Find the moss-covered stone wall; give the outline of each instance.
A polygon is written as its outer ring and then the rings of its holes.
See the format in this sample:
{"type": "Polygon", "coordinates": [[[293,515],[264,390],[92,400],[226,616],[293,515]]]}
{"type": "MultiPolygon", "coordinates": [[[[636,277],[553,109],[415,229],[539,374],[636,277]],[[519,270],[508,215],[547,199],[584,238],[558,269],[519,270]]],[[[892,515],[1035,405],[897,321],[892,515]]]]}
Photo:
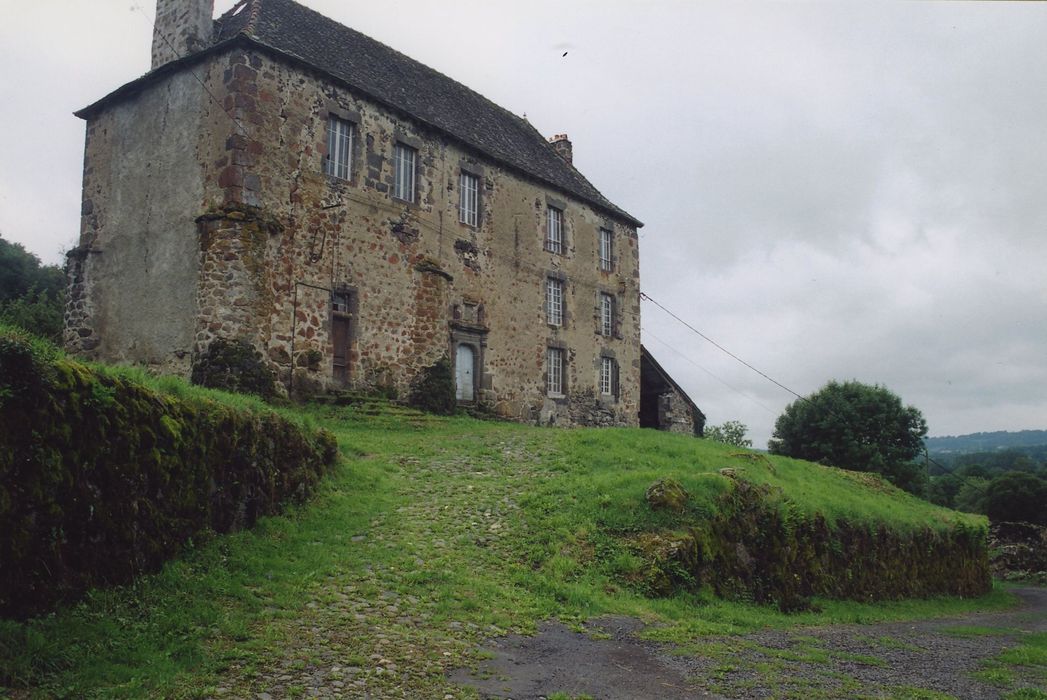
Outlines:
{"type": "Polygon", "coordinates": [[[682,512],[679,529],[634,535],[630,543],[646,562],[636,581],[652,595],[667,595],[678,589],[698,590],[708,586],[720,597],[776,604],[784,610],[806,609],[812,596],[863,601],[946,595],[971,596],[987,593],[990,588],[986,526],[956,524],[949,528],[908,530],[885,523],[828,522],[823,516],[802,513],[774,487],[752,484],[739,479],[721,499],[715,516],[703,521],[689,521],[682,512]]]}
{"type": "Polygon", "coordinates": [[[325,431],[310,431],[270,411],[240,409],[201,397],[173,398],[118,376],[110,376],[64,358],[20,335],[0,330],[0,616],[25,617],[72,598],[90,586],[124,583],[158,568],[192,536],[206,529],[223,532],[251,526],[259,516],[276,512],[283,501],[304,496],[336,460],[337,450],[333,436],[325,431]]]}

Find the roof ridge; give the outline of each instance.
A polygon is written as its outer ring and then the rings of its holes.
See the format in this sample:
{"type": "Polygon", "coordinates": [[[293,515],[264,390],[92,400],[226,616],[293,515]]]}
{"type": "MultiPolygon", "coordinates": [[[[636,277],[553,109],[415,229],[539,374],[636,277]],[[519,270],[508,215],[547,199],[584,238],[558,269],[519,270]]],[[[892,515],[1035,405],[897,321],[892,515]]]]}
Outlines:
{"type": "Polygon", "coordinates": [[[362,96],[394,110],[423,127],[441,133],[465,147],[542,184],[587,203],[610,217],[640,228],[644,224],[609,200],[575,166],[564,158],[525,116],[517,115],[476,90],[386,44],[294,0],[240,0],[214,21],[213,44],[190,56],[168,64],[120,88],[76,113],[84,118],[111,101],[132,95],[144,84],[242,41],[282,56],[287,60],[299,63],[362,96]]]}
{"type": "Polygon", "coordinates": [[[255,32],[261,8],[261,4],[262,0],[246,0],[250,5],[249,13],[250,12],[248,21],[243,31],[246,33],[252,34],[255,32]]]}

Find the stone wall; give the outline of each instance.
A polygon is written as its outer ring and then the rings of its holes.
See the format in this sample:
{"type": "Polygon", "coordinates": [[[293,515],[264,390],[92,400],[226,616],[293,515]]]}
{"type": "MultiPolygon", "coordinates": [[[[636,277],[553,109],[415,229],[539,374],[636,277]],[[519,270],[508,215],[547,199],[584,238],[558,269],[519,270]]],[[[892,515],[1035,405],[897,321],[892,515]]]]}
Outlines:
{"type": "MultiPolygon", "coordinates": [[[[232,119],[208,104],[194,145],[186,149],[197,157],[179,168],[199,173],[200,181],[177,199],[179,222],[199,220],[187,237],[182,230],[166,235],[199,244],[163,284],[191,280],[192,300],[181,300],[179,322],[189,327],[157,353],[200,351],[213,336],[234,334],[255,343],[293,390],[318,390],[337,384],[332,370],[332,293],[343,293],[352,305],[348,385],[360,389],[384,387],[404,394],[416,373],[442,356],[455,357],[452,320],[482,312],[482,321],[464,324],[471,344],[482,349],[477,385],[480,398],[505,417],[556,424],[590,423],[636,425],[639,402],[639,271],[636,229],[575,199],[534,182],[385,107],[260,52],[237,49],[211,57],[203,72],[213,95],[232,119]],[[332,113],[355,124],[349,180],[323,174],[327,120],[332,113]],[[392,149],[397,141],[418,149],[415,202],[394,199],[392,149]],[[463,167],[480,176],[479,226],[458,222],[459,176],[463,167]],[[546,395],[546,350],[551,344],[567,349],[566,398],[553,400],[546,395]],[[565,325],[557,327],[545,323],[545,281],[551,275],[565,280],[565,325]],[[561,256],[543,250],[547,208],[551,200],[564,208],[565,250],[561,256]],[[614,357],[620,369],[619,395],[596,398],[601,354],[614,357]],[[613,294],[618,318],[612,338],[599,335],[599,293],[613,294]],[[598,238],[601,226],[615,235],[615,271],[599,271],[598,238]]],[[[80,303],[88,319],[70,328],[89,327],[91,319],[120,312],[104,296],[88,292],[80,303]]],[[[92,119],[90,130],[122,110],[157,109],[133,97],[92,119]]],[[[118,270],[85,271],[88,289],[104,274],[108,288],[121,284],[118,270]]],[[[88,143],[87,170],[108,157],[88,143]]],[[[110,352],[104,338],[96,355],[105,359],[139,360],[110,352]]],[[[177,75],[149,89],[160,95],[177,75]]],[[[162,323],[153,313],[146,325],[162,323]]],[[[152,326],[137,333],[156,336],[152,326]]]]}
{"type": "Polygon", "coordinates": [[[705,417],[695,404],[671,378],[645,347],[641,353],[641,370],[642,398],[639,416],[640,426],[658,429],[682,434],[702,436],[704,431],[705,417]]]}
{"type": "Polygon", "coordinates": [[[133,99],[117,103],[87,123],[80,245],[70,253],[65,342],[68,349],[87,358],[148,365],[163,371],[186,374],[194,346],[199,247],[195,219],[202,211],[204,167],[199,150],[199,135],[209,109],[206,93],[189,73],[178,73],[142,91],[133,99]]]}
{"type": "Polygon", "coordinates": [[[657,399],[658,403],[659,424],[661,429],[671,432],[690,435],[701,434],[701,430],[698,426],[696,413],[690,403],[674,391],[668,391],[659,395],[657,399]]]}

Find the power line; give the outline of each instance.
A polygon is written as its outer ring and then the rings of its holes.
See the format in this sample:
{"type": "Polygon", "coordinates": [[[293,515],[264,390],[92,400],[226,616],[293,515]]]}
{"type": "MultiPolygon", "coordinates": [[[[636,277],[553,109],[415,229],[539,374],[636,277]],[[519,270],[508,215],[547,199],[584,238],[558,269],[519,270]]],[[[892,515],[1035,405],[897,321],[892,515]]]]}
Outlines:
{"type": "MultiPolygon", "coordinates": [[[[776,380],[725,348],[720,344],[685,321],[677,315],[642,291],[640,297],[652,303],[678,322],[721,351],[759,375],[793,395],[800,401],[813,404],[810,398],[803,396],[776,380]]],[[[958,473],[929,456],[929,452],[924,443],[923,450],[926,463],[934,465],[944,472],[961,479],[967,486],[972,483],[967,476],[958,473]]],[[[825,406],[830,414],[843,421],[850,423],[851,419],[838,413],[830,406],[825,406]]],[[[674,349],[678,354],[682,354],[674,349]]]]}
{"type": "MultiPolygon", "coordinates": [[[[229,118],[241,135],[246,137],[248,135],[242,124],[224,109],[222,105],[206,84],[192,68],[186,68],[187,72],[196,80],[207,94],[218,110],[229,118]]],[[[154,33],[160,37],[178,59],[186,57],[181,55],[172,42],[157,26],[154,19],[152,26],[154,33]]],[[[145,21],[149,24],[149,17],[141,6],[137,2],[133,2],[131,6],[131,10],[137,10],[142,16],[145,21]]]]}
{"type": "Polygon", "coordinates": [[[641,334],[652,338],[687,362],[695,366],[726,387],[772,414],[777,413],[756,399],[730,384],[714,373],[671,345],[663,339],[659,337],[645,328],[642,328],[641,334]]]}
{"type": "Polygon", "coordinates": [[[640,293],[641,299],[645,299],[655,305],[677,321],[702,338],[729,356],[753,371],[799,399],[805,399],[800,394],[776,380],[743,359],[733,353],[711,338],[689,324],[674,313],[642,291],[640,293]]]}

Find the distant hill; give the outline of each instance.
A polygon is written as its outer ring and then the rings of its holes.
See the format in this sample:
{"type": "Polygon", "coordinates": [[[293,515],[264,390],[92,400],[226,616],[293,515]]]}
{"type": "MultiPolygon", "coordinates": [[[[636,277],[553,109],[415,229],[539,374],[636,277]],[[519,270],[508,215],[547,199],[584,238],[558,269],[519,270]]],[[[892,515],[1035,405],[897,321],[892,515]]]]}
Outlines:
{"type": "Polygon", "coordinates": [[[1007,431],[983,432],[957,436],[929,437],[924,440],[929,452],[933,454],[959,454],[989,452],[998,450],[1047,446],[1047,430],[1024,430],[1015,432],[1007,431]]]}

